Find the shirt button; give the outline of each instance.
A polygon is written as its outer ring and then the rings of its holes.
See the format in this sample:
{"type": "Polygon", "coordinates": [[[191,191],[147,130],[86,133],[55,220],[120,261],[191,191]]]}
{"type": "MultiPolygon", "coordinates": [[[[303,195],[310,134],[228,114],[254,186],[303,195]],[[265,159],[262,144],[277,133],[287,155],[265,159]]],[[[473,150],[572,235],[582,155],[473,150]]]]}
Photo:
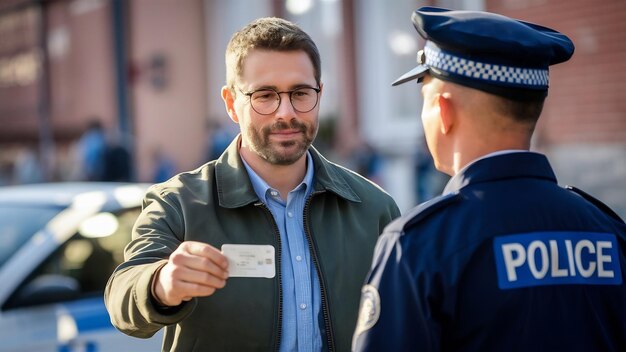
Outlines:
{"type": "Polygon", "coordinates": [[[303,303],[301,304],[299,305],[301,306],[299,306],[301,310],[302,310],[306,309],[307,305],[303,303]]]}
{"type": "Polygon", "coordinates": [[[302,259],[302,258],[299,254],[297,257],[296,255],[296,259],[299,263],[302,259]]]}
{"type": "Polygon", "coordinates": [[[289,212],[287,213],[288,217],[291,217],[289,218],[293,217],[293,213],[292,212],[289,212]]]}
{"type": "Polygon", "coordinates": [[[279,194],[278,193],[277,191],[271,191],[270,194],[275,197],[279,194]]]}

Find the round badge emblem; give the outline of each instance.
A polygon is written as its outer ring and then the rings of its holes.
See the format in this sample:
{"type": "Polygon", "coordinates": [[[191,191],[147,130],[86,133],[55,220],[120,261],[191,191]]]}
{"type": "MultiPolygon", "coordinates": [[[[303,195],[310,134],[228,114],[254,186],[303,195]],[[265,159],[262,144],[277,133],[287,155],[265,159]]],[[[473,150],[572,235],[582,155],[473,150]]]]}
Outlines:
{"type": "Polygon", "coordinates": [[[380,297],[376,287],[369,285],[365,285],[362,289],[362,293],[356,330],[355,333],[355,337],[368,330],[374,326],[378,320],[380,315],[380,297]]]}

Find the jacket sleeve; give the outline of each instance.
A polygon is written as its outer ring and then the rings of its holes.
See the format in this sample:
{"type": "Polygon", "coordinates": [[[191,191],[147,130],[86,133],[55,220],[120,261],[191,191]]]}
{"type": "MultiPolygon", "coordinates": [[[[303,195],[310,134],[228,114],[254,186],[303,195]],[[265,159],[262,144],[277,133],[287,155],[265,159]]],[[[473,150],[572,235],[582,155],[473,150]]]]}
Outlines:
{"type": "MultiPolygon", "coordinates": [[[[377,188],[382,192],[379,197],[370,199],[370,201],[374,203],[378,206],[379,222],[378,235],[382,234],[387,225],[388,225],[394,220],[400,217],[401,213],[397,204],[393,198],[381,188],[377,188]]],[[[374,204],[369,206],[375,206],[374,204]]]]}
{"type": "Polygon", "coordinates": [[[184,237],[184,225],[180,210],[179,200],[164,191],[157,185],[149,189],[144,200],[143,209],[133,227],[132,240],[126,247],[124,255],[125,261],[114,272],[108,282],[105,291],[105,303],[113,325],[127,335],[144,338],[152,337],[163,326],[177,323],[191,313],[196,303],[194,299],[177,307],[159,308],[153,298],[151,292],[153,275],[165,264],[168,257],[180,244],[184,237]]]}
{"type": "Polygon", "coordinates": [[[394,220],[400,217],[401,213],[397,205],[394,200],[389,197],[390,199],[388,208],[388,212],[384,215],[386,216],[383,227],[380,229],[379,233],[383,233],[385,227],[394,220]]]}
{"type": "Polygon", "coordinates": [[[387,232],[380,237],[375,250],[373,265],[362,292],[359,316],[352,344],[352,351],[411,351],[417,349],[424,351],[439,351],[440,327],[433,317],[434,313],[430,310],[428,289],[431,285],[430,280],[424,277],[416,277],[414,270],[410,266],[407,251],[400,240],[400,234],[387,232]],[[420,280],[421,288],[416,284],[420,280]]]}

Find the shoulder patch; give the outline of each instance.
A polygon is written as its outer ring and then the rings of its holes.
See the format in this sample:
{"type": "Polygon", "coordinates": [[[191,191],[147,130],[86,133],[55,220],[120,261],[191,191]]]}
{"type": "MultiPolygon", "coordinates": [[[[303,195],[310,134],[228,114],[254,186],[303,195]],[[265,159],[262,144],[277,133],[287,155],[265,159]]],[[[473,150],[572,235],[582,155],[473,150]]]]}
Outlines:
{"type": "Polygon", "coordinates": [[[377,322],[380,316],[380,297],[376,287],[370,284],[363,286],[361,293],[362,293],[356,330],[355,333],[355,337],[372,328],[377,322]]]}
{"type": "Polygon", "coordinates": [[[461,199],[460,193],[454,192],[434,198],[430,200],[420,204],[415,207],[408,213],[391,222],[384,230],[384,232],[401,232],[408,227],[409,227],[424,219],[434,212],[461,199]]]}
{"type": "Polygon", "coordinates": [[[564,188],[577,194],[585,199],[591,203],[605,213],[619,222],[624,224],[624,220],[617,214],[608,206],[599,200],[587,193],[573,186],[567,185],[564,188]]]}

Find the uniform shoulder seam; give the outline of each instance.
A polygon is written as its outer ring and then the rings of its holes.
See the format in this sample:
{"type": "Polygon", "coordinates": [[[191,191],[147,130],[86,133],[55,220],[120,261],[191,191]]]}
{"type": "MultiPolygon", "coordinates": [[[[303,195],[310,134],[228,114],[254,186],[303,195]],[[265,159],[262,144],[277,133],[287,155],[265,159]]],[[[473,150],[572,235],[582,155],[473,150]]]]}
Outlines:
{"type": "Polygon", "coordinates": [[[625,223],[623,219],[608,206],[601,201],[582,190],[576,187],[567,184],[564,188],[580,196],[592,204],[606,214],[612,218],[623,224],[625,223]]]}
{"type": "Polygon", "coordinates": [[[403,232],[407,228],[413,226],[421,221],[425,220],[429,215],[442,208],[448,206],[461,200],[462,196],[458,192],[454,192],[434,198],[430,200],[420,204],[414,208],[408,213],[393,221],[385,228],[384,232],[403,232]]]}

